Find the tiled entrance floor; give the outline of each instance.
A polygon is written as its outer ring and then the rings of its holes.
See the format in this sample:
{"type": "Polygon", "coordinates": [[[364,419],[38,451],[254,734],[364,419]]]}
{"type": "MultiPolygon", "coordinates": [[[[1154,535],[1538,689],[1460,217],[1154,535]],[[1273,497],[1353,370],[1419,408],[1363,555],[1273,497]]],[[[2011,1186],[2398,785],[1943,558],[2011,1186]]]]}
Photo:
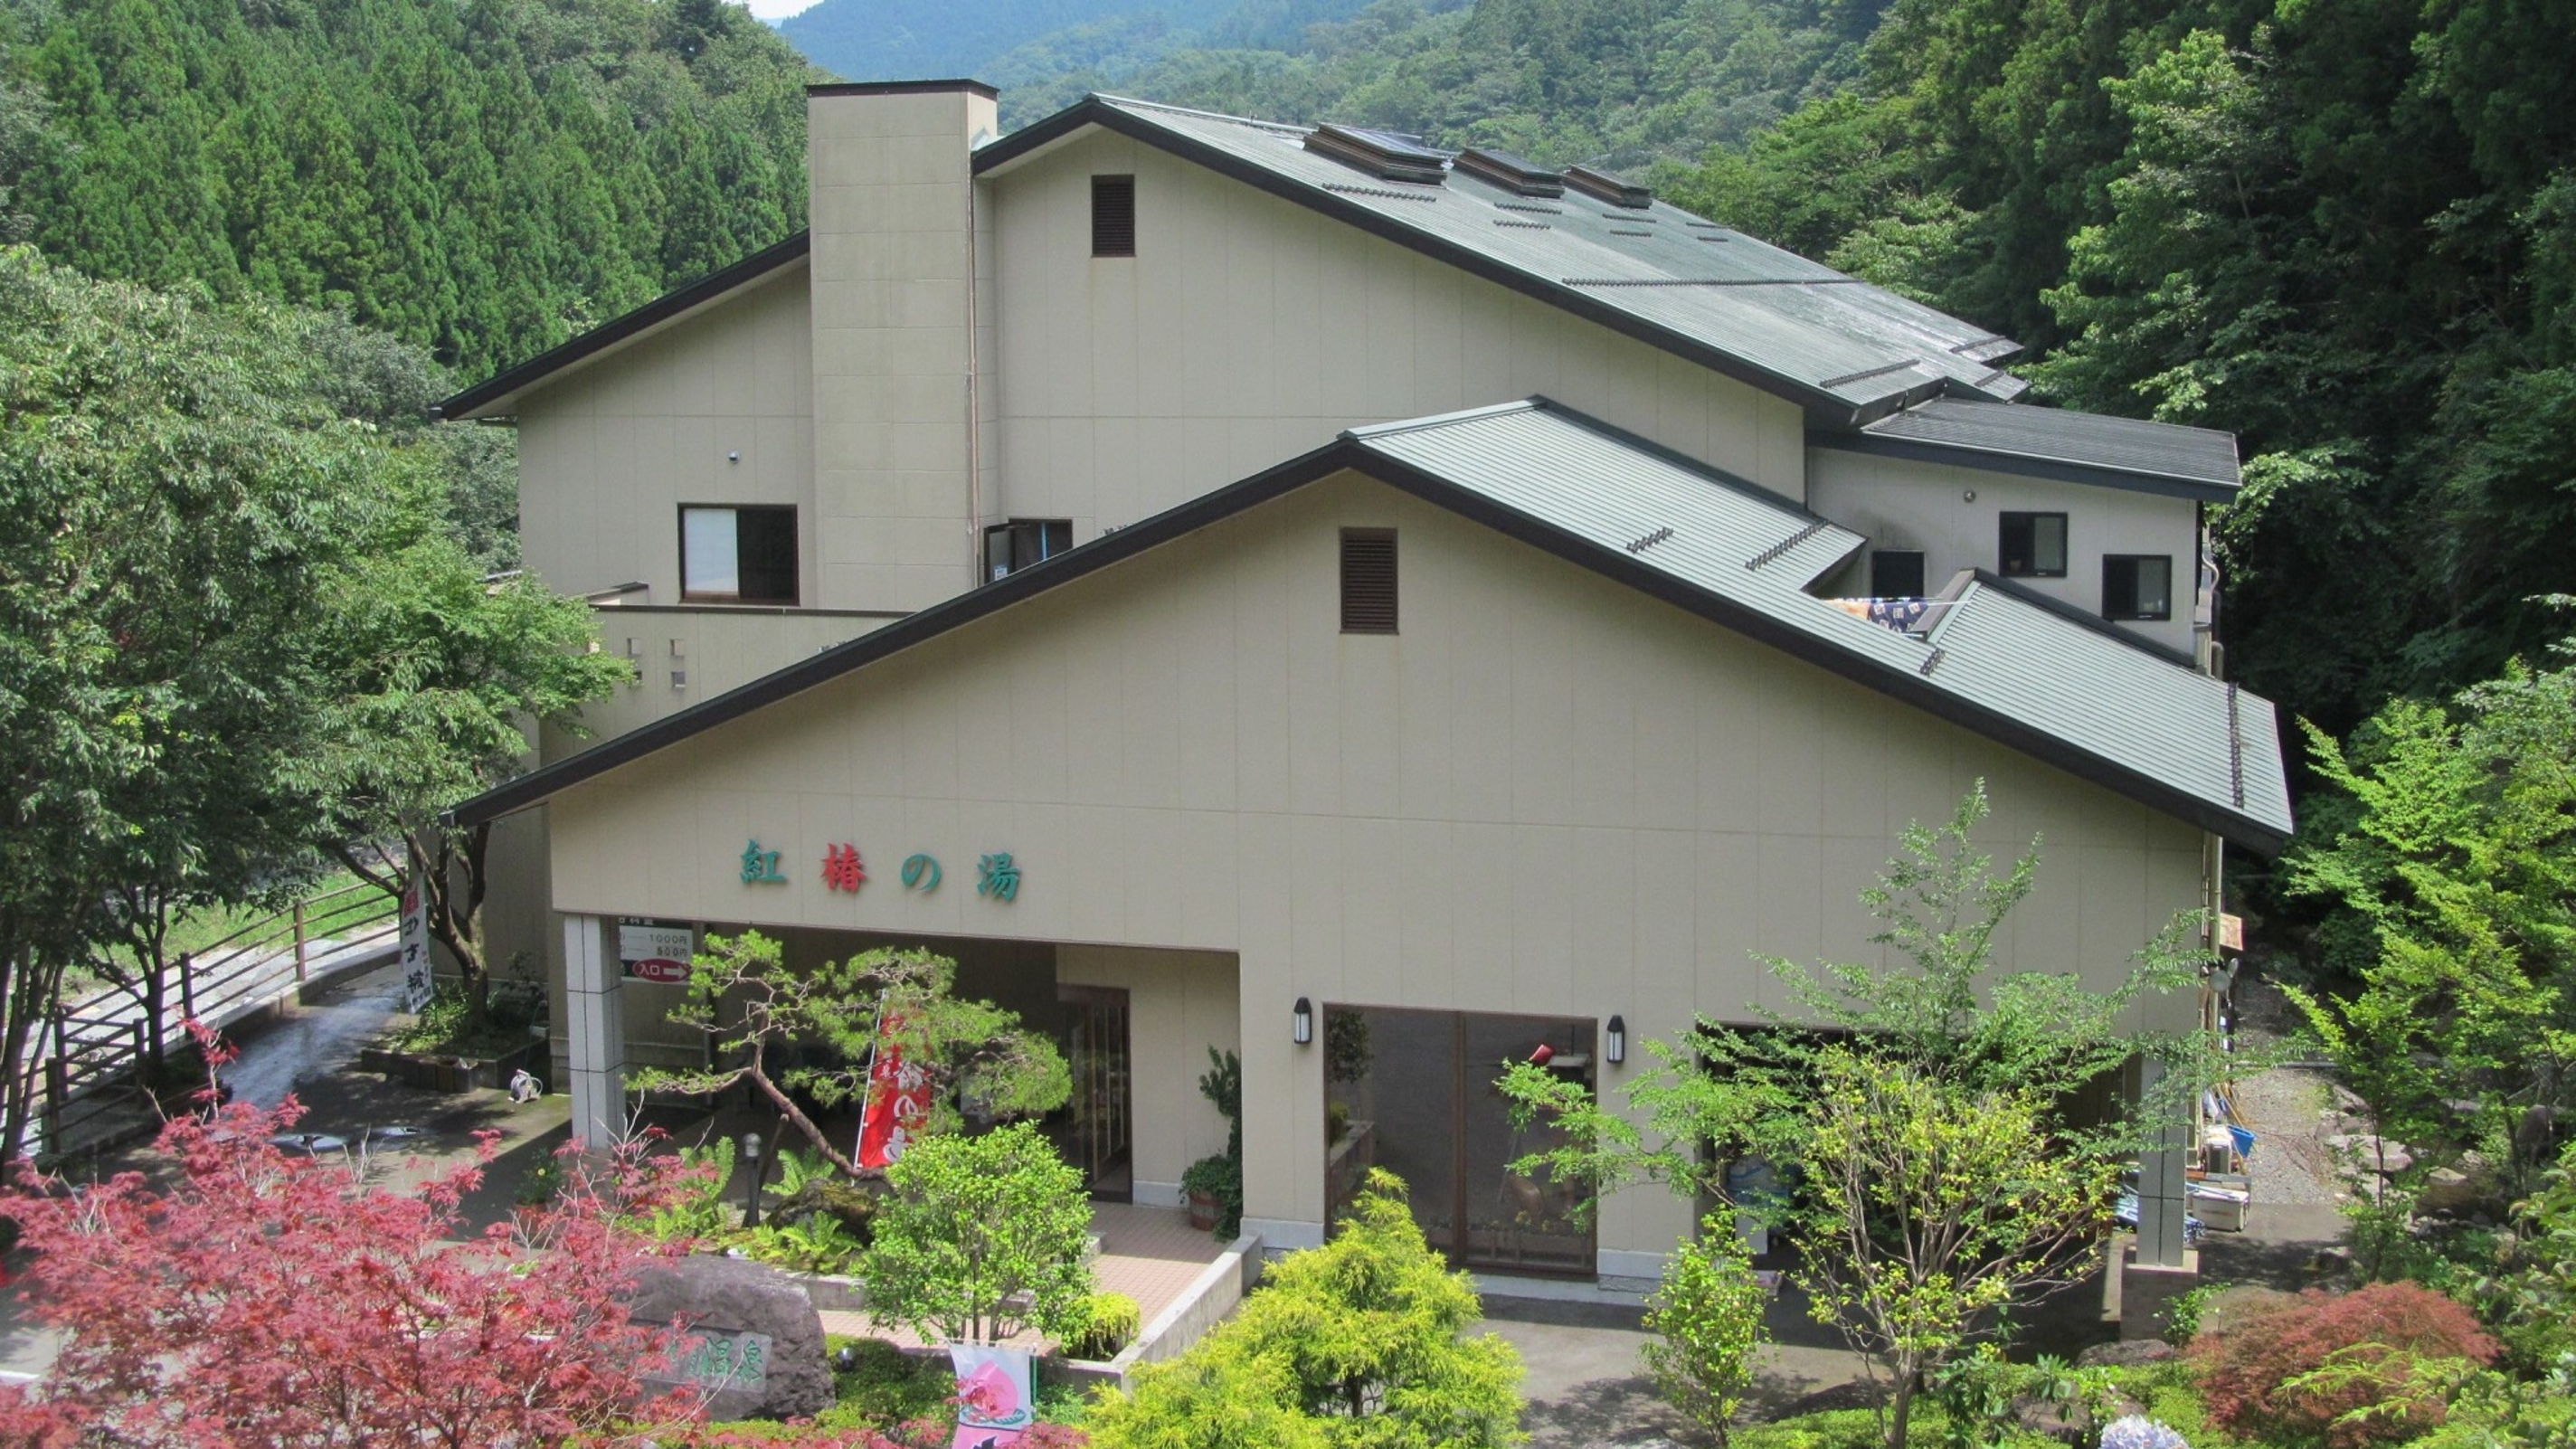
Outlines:
{"type": "MultiPolygon", "coordinates": [[[[1124,1293],[1138,1301],[1141,1324],[1149,1324],[1175,1302],[1204,1269],[1221,1255],[1225,1247],[1208,1232],[1189,1227],[1184,1209],[1103,1202],[1094,1206],[1092,1228],[1102,1244],[1093,1265],[1099,1291],[1124,1293]]],[[[879,1324],[863,1312],[825,1311],[820,1315],[826,1332],[884,1338],[910,1347],[922,1341],[900,1328],[879,1324]]],[[[1034,1342],[1034,1335],[1023,1335],[1019,1342],[1034,1342]]]]}

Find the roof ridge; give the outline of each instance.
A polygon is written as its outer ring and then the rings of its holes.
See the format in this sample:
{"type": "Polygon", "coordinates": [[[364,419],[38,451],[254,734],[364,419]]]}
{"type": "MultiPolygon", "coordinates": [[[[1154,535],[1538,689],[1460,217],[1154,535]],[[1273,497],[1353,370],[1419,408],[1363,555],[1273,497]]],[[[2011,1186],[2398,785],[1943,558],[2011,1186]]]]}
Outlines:
{"type": "Polygon", "coordinates": [[[1519,412],[1544,410],[1547,405],[1542,398],[1532,397],[1443,413],[1359,426],[1345,430],[1337,436],[1356,441],[1451,425],[1481,418],[1519,412]]]}
{"type": "Polygon", "coordinates": [[[1087,92],[1088,97],[1108,104],[1227,122],[1282,133],[1302,136],[1315,129],[1314,125],[1270,121],[1223,112],[1181,106],[1103,92],[1087,92]]]}

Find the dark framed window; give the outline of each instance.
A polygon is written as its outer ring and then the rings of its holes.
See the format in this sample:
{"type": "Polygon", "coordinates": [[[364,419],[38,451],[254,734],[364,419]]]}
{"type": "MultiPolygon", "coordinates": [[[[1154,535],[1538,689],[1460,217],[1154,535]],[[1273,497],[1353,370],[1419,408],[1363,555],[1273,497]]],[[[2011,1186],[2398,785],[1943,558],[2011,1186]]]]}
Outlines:
{"type": "Polygon", "coordinates": [[[798,602],[796,510],[793,506],[681,505],[679,510],[682,600],[793,605],[798,602]]]}
{"type": "Polygon", "coordinates": [[[2068,515],[2061,513],[2005,512],[2000,515],[1998,572],[2007,577],[2065,578],[2068,567],[2068,515]]]}
{"type": "Polygon", "coordinates": [[[1016,519],[985,529],[985,559],[988,583],[1072,548],[1070,519],[1016,519]]]}
{"type": "Polygon", "coordinates": [[[1920,550],[1881,549],[1872,551],[1870,565],[1870,594],[1874,599],[1908,599],[1925,597],[1926,555],[1920,550]]]}
{"type": "Polygon", "coordinates": [[[2103,562],[2103,618],[2115,620],[2150,621],[2169,620],[2172,616],[2172,560],[2171,556],[2105,555],[2103,562]]]}
{"type": "Polygon", "coordinates": [[[1396,533],[1390,529],[1343,529],[1340,536],[1341,628],[1344,633],[1394,634],[1398,632],[1396,533]]]}
{"type": "Polygon", "coordinates": [[[1092,179],[1092,256],[1097,257],[1132,257],[1136,255],[1135,178],[1131,175],[1094,175],[1092,179]]]}

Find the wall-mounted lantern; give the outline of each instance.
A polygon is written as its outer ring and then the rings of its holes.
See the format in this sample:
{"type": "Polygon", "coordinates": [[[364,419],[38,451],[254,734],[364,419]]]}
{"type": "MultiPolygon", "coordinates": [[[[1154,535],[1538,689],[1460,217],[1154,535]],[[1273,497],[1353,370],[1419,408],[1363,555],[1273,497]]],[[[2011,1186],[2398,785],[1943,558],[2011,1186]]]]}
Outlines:
{"type": "Polygon", "coordinates": [[[1292,1008],[1292,1041],[1300,1047],[1312,1043],[1314,1030],[1313,1009],[1309,998],[1299,997],[1292,1008]]]}
{"type": "Polygon", "coordinates": [[[1614,1014],[1607,1022],[1605,1055],[1608,1062],[1613,1065],[1623,1064],[1626,1056],[1627,1033],[1623,1015],[1614,1014]]]}

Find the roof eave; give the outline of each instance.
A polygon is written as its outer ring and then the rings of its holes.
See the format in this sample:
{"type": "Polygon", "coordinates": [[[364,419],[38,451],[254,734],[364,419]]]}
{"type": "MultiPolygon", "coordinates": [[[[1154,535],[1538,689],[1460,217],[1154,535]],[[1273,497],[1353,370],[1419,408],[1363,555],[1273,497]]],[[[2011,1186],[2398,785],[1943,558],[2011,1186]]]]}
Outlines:
{"type": "Polygon", "coordinates": [[[569,370],[681,321],[805,259],[810,247],[810,233],[801,231],[783,241],[673,291],[474,386],[430,406],[426,414],[433,420],[454,420],[502,415],[526,392],[569,370]]]}
{"type": "Polygon", "coordinates": [[[1810,436],[1811,445],[1862,454],[1970,468],[2057,481],[2208,502],[2228,502],[2239,496],[2240,486],[2199,479],[2134,471],[2008,451],[1887,436],[1861,431],[1823,431],[1810,436]]]}

